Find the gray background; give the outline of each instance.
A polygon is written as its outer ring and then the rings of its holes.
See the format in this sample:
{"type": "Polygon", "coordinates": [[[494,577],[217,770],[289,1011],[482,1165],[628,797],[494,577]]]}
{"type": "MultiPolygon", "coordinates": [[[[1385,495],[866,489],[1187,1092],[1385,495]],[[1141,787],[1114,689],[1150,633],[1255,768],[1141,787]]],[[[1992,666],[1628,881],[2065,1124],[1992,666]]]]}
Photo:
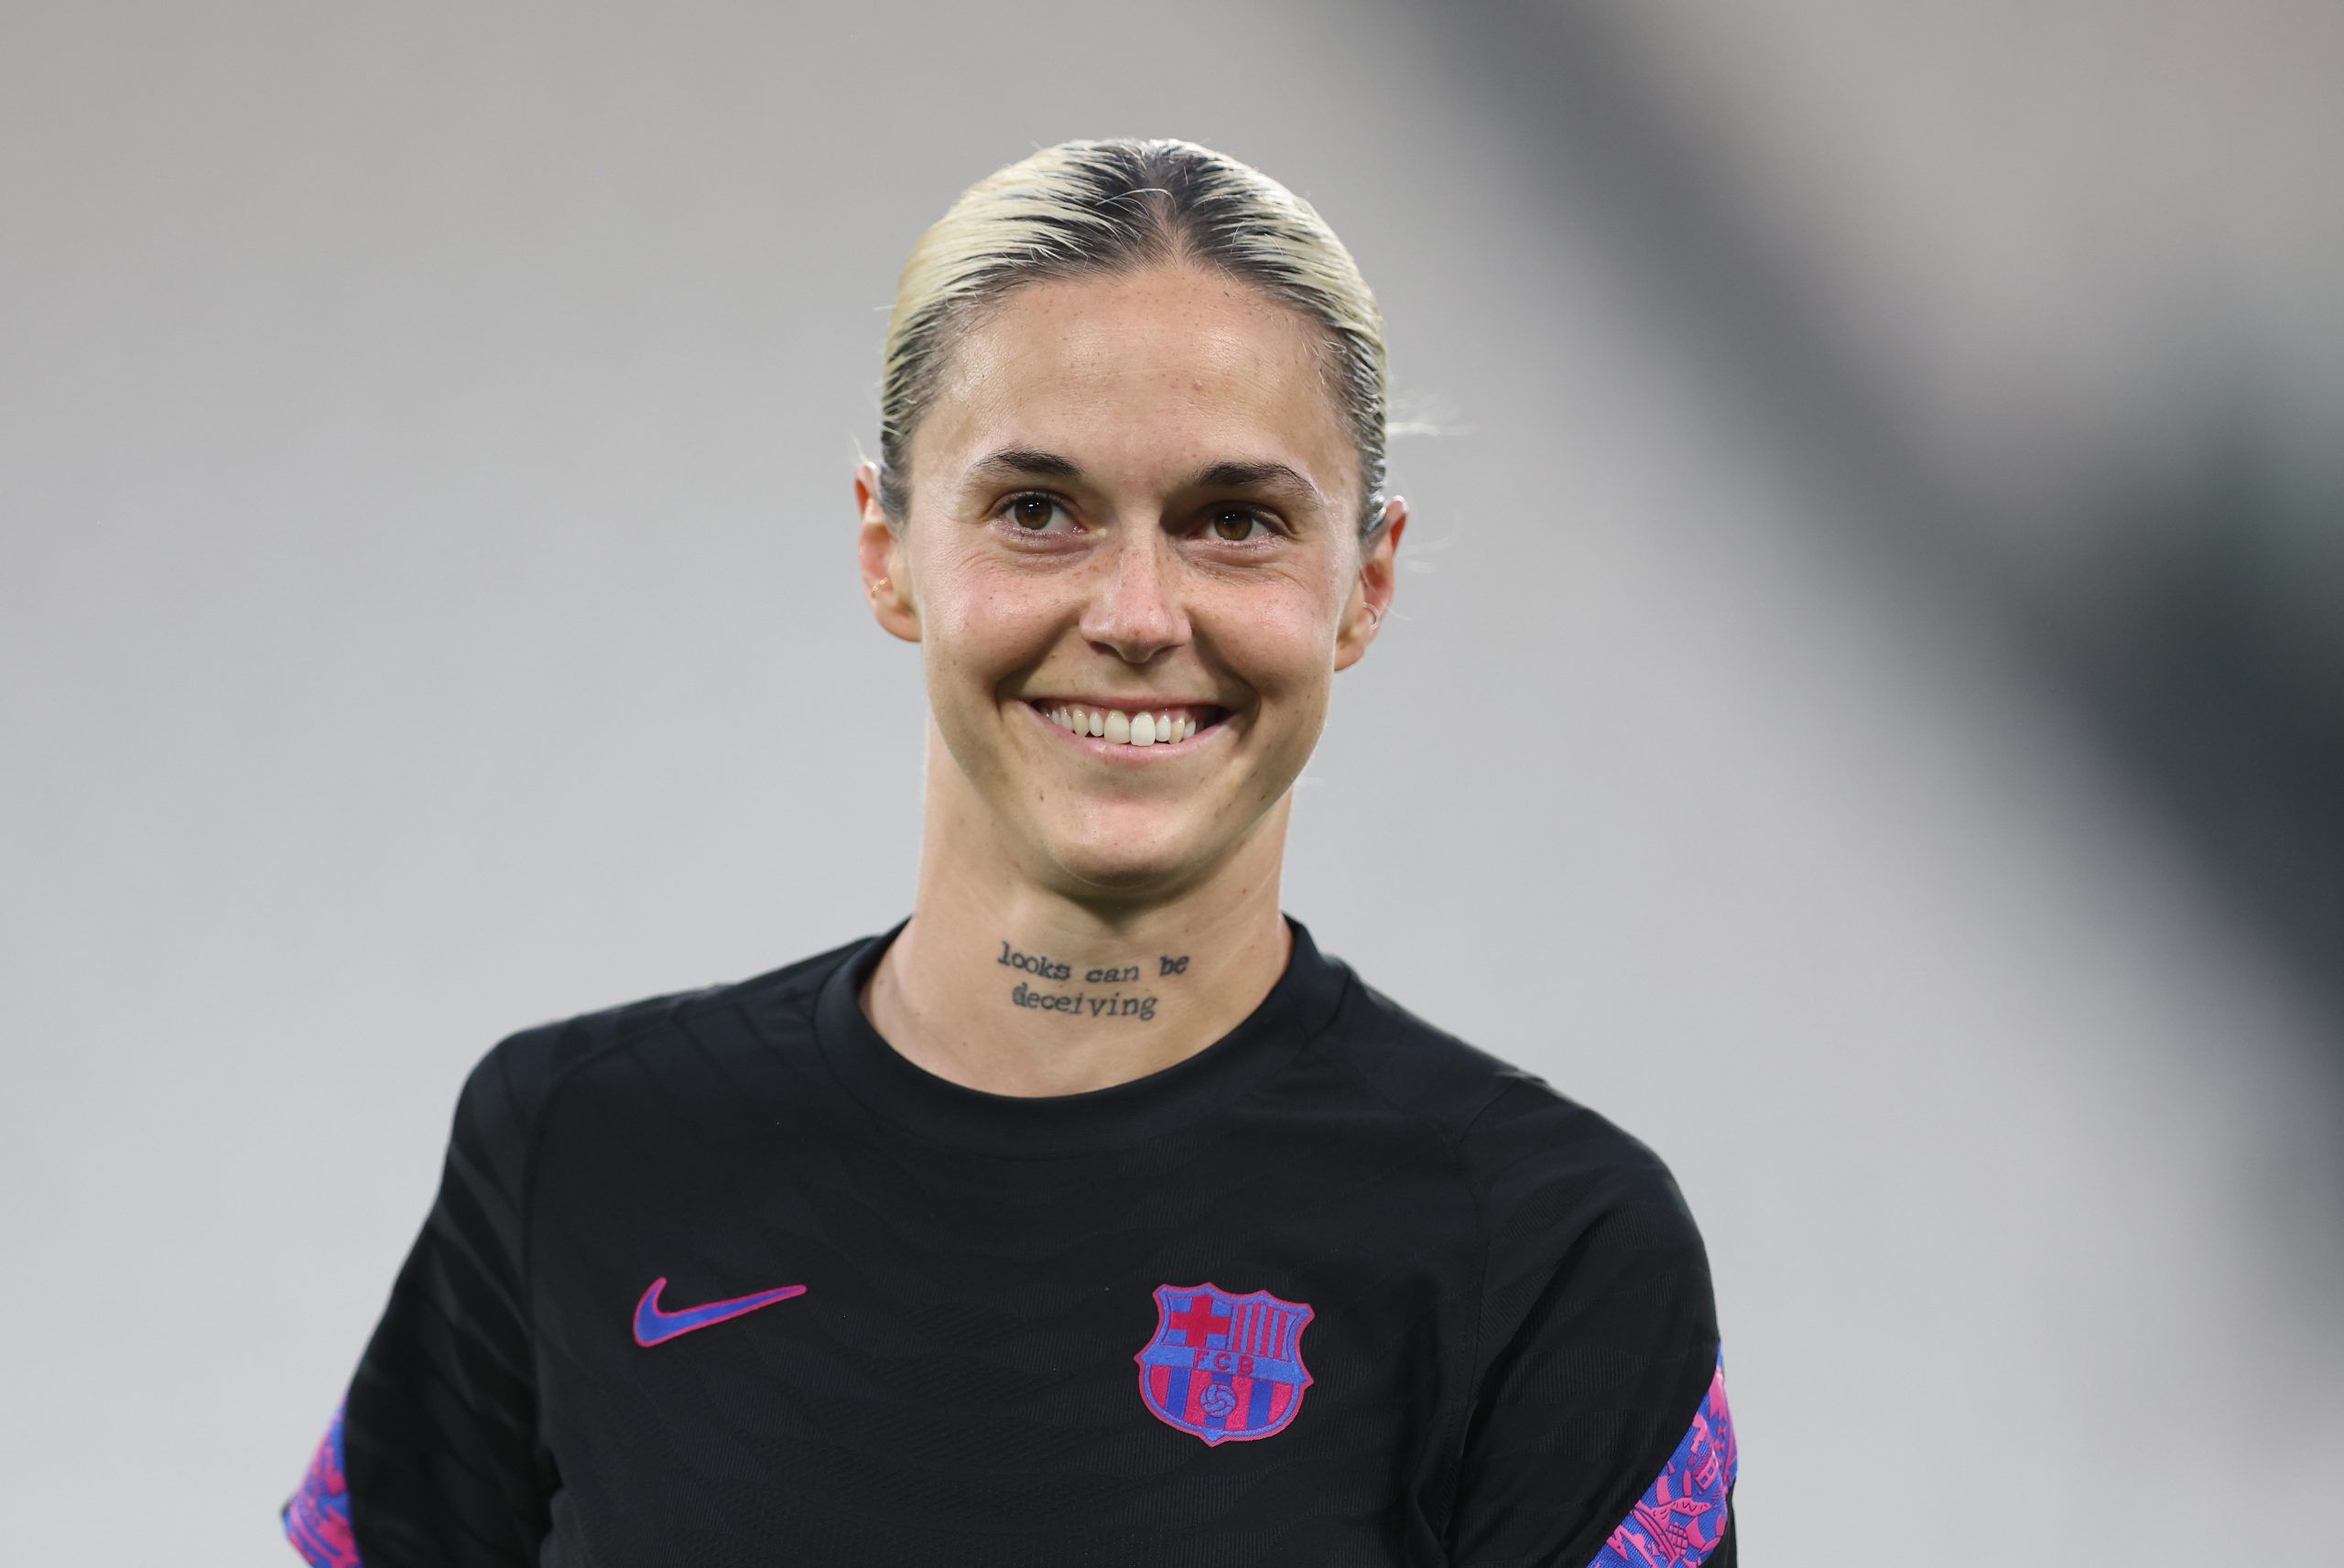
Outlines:
{"type": "Polygon", "coordinates": [[[963,186],[1039,146],[1079,135],[1181,135],[1257,164],[1320,207],[1382,297],[1402,416],[1393,478],[1414,504],[1395,622],[1339,695],[1297,801],[1284,904],[1400,1001],[1613,1115],[1670,1160],[1710,1241],[1743,1456],[1741,1507],[1755,1561],[1821,1564],[2263,1561],[2326,1552],[2343,1450],[2338,1083],[2339,558],[2344,20],[2330,4],[1407,4],[537,6],[103,4],[0,10],[0,881],[8,1024],[0,1115],[0,1557],[11,1563],[290,1563],[276,1526],[429,1200],[461,1074],[503,1033],[588,1008],[756,972],[892,923],[912,893],[924,699],[915,652],[874,627],[854,585],[850,466],[874,445],[880,333],[904,253],[963,186]]]}

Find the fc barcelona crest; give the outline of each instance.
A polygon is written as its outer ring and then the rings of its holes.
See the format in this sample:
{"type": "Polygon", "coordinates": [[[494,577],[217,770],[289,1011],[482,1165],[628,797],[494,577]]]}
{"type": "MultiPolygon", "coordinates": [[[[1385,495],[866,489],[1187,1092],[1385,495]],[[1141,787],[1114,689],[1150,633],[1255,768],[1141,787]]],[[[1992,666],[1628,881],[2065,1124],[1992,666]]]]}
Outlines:
{"type": "Polygon", "coordinates": [[[1154,1292],[1159,1319],[1154,1337],[1137,1356],[1140,1390],[1148,1409],[1167,1424],[1215,1446],[1227,1440],[1258,1440],[1279,1433],[1294,1419],[1313,1379],[1301,1359],[1300,1339],[1314,1315],[1313,1308],[1261,1291],[1234,1295],[1207,1282],[1191,1288],[1160,1284],[1154,1292]]]}

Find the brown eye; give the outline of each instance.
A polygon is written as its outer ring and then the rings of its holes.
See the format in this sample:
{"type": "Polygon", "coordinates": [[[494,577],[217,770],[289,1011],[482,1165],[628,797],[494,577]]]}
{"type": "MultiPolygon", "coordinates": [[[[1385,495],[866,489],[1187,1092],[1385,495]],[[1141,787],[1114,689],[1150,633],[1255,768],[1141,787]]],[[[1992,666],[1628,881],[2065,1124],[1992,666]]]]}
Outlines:
{"type": "Polygon", "coordinates": [[[1033,492],[1015,495],[1003,503],[994,515],[1012,523],[1016,532],[1031,536],[1057,536],[1071,530],[1054,530],[1049,526],[1053,514],[1063,514],[1070,524],[1072,515],[1057,498],[1044,493],[1033,492]]]}
{"type": "Polygon", "coordinates": [[[1212,524],[1216,536],[1225,542],[1238,543],[1248,542],[1248,533],[1253,526],[1263,524],[1259,514],[1247,510],[1232,509],[1215,514],[1212,524]]]}

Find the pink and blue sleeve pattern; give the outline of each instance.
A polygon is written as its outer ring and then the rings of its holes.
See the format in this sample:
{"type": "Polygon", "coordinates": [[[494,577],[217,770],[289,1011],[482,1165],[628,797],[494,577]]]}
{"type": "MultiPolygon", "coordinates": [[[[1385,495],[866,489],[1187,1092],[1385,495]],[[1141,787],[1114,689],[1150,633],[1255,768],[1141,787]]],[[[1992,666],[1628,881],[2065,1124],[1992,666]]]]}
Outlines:
{"type": "Polygon", "coordinates": [[[1737,1447],[1726,1395],[1721,1351],[1712,1379],[1690,1426],[1654,1483],[1590,1563],[1588,1568],[1697,1568],[1709,1558],[1723,1536],[1728,1518],[1728,1495],[1737,1475],[1737,1447]]]}
{"type": "Polygon", "coordinates": [[[338,1405],[298,1490],[281,1511],[285,1534],[310,1568],[363,1568],[352,1530],[349,1498],[343,1465],[343,1408],[338,1405]]]}

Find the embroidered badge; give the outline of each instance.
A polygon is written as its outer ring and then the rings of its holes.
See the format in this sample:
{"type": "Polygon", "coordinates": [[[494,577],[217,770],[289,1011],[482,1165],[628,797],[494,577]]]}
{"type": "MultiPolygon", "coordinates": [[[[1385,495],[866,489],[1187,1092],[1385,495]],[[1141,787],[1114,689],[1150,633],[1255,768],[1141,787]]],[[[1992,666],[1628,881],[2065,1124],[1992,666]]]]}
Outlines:
{"type": "Polygon", "coordinates": [[[1208,1282],[1192,1288],[1160,1284],[1154,1292],[1159,1319],[1154,1337],[1136,1357],[1142,1397],[1150,1411],[1167,1424],[1215,1446],[1226,1441],[1261,1439],[1280,1432],[1294,1419],[1313,1379],[1301,1360],[1300,1337],[1316,1314],[1308,1304],[1286,1301],[1262,1291],[1232,1295],[1208,1282]]]}

